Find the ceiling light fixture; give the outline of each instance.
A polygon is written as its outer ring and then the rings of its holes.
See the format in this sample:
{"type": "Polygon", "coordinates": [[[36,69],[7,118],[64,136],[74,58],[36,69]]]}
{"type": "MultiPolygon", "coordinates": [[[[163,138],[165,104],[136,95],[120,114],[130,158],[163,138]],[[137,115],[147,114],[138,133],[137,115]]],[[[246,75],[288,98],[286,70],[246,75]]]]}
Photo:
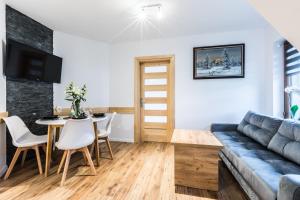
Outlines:
{"type": "Polygon", "coordinates": [[[142,6],[138,15],[138,19],[141,21],[143,21],[148,18],[155,16],[158,20],[162,19],[162,4],[148,4],[150,5],[146,5],[142,6]]]}

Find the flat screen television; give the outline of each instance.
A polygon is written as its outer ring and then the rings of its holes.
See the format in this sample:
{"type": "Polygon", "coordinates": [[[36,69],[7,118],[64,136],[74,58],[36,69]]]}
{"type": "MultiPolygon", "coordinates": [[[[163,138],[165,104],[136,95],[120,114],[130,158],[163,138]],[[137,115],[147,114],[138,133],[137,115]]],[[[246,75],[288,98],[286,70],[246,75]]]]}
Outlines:
{"type": "Polygon", "coordinates": [[[27,45],[17,42],[13,40],[9,39],[7,42],[6,57],[6,65],[4,69],[4,73],[7,77],[15,79],[25,79],[53,83],[61,83],[62,58],[37,49],[27,45]]]}

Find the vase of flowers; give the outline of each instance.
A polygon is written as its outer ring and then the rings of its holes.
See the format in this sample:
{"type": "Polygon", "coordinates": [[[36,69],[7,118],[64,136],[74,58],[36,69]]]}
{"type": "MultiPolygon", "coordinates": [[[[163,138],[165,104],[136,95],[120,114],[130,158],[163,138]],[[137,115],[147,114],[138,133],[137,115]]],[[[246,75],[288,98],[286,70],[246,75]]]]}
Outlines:
{"type": "Polygon", "coordinates": [[[289,112],[291,118],[295,120],[299,120],[299,116],[297,114],[298,109],[299,111],[299,106],[297,104],[293,104],[292,101],[292,95],[295,94],[299,95],[300,93],[300,89],[299,87],[291,86],[290,86],[285,88],[285,91],[288,95],[288,102],[289,110],[290,114],[289,112]]]}
{"type": "Polygon", "coordinates": [[[86,97],[87,89],[85,84],[82,88],[81,88],[74,86],[74,84],[72,81],[66,88],[65,92],[66,96],[65,100],[70,101],[72,102],[71,111],[70,115],[71,115],[72,118],[77,119],[81,119],[86,118],[86,116],[84,112],[82,110],[80,105],[82,101],[85,102],[86,100],[85,95],[86,97]]]}

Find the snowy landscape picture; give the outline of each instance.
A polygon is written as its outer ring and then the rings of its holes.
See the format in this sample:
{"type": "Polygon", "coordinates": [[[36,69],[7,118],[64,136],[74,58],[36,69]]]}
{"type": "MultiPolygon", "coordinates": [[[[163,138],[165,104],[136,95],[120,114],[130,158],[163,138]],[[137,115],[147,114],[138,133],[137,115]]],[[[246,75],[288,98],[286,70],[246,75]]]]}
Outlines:
{"type": "Polygon", "coordinates": [[[245,45],[243,44],[235,44],[233,45],[228,45],[205,47],[198,47],[194,48],[194,62],[193,71],[194,79],[201,79],[222,78],[244,78],[244,57],[245,51],[244,53],[245,45]]]}

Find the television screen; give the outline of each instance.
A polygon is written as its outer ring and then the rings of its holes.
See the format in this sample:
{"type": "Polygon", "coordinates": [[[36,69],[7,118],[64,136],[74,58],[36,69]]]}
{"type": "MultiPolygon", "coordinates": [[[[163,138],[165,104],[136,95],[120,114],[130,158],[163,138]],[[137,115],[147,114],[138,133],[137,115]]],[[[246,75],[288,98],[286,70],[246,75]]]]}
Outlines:
{"type": "Polygon", "coordinates": [[[60,83],[61,79],[62,58],[56,56],[48,53],[23,44],[12,40],[8,40],[7,44],[6,61],[6,66],[4,70],[4,73],[7,77],[17,79],[25,79],[39,81],[60,83]]]}

